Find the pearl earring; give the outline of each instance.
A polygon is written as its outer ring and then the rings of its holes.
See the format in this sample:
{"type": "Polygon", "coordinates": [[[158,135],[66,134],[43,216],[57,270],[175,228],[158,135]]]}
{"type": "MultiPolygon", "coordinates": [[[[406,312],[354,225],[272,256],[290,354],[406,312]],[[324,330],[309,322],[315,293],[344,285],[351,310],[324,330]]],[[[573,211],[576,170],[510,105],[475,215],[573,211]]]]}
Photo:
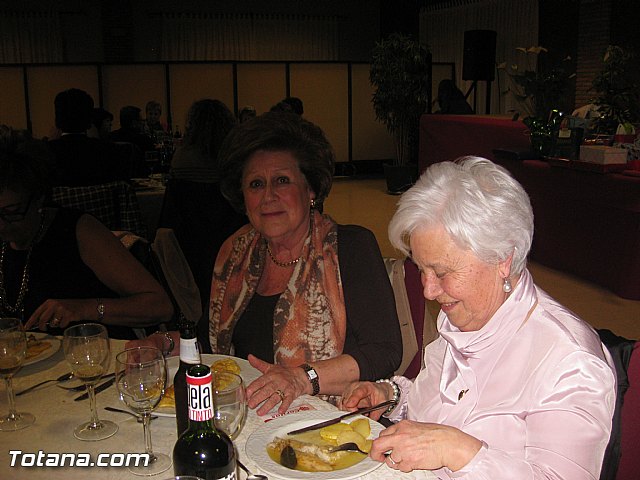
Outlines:
{"type": "Polygon", "coordinates": [[[512,286],[510,281],[509,278],[504,278],[503,287],[503,291],[506,293],[511,293],[512,291],[512,286]]]}
{"type": "Polygon", "coordinates": [[[310,207],[311,209],[315,209],[316,205],[315,203],[315,199],[313,197],[310,201],[310,207]]]}

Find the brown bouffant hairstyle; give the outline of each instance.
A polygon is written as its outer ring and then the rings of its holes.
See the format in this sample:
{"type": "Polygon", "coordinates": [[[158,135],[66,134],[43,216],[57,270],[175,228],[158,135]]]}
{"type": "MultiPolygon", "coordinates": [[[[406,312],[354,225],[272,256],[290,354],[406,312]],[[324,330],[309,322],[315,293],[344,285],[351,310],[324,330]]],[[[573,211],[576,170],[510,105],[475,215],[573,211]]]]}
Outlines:
{"type": "Polygon", "coordinates": [[[323,132],[318,126],[296,114],[284,112],[267,112],[250,121],[239,124],[227,136],[219,152],[220,184],[223,195],[240,213],[245,213],[245,207],[242,186],[243,173],[248,160],[258,150],[275,151],[285,151],[291,153],[295,159],[309,186],[315,194],[315,205],[321,212],[323,202],[329,193],[332,185],[335,159],[334,151],[323,132]]]}

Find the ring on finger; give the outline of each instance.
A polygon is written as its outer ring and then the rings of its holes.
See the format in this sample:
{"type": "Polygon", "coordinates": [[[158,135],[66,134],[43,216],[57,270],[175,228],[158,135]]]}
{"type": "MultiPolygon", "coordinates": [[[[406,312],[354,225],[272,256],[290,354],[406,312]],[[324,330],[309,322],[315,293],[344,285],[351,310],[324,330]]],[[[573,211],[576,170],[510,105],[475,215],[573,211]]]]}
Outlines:
{"type": "Polygon", "coordinates": [[[281,400],[284,400],[285,396],[284,392],[280,389],[278,389],[273,392],[279,396],[281,400]]]}
{"type": "Polygon", "coordinates": [[[396,465],[402,462],[402,460],[396,461],[392,458],[392,454],[389,454],[387,457],[391,463],[391,464],[395,466],[396,465]]]}

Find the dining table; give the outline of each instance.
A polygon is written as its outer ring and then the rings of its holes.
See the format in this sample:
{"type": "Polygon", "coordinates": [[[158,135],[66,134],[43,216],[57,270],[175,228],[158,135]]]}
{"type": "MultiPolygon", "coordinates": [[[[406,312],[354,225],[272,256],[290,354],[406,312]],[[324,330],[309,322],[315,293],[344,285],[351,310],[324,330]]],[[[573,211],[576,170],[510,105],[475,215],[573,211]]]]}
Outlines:
{"type": "Polygon", "coordinates": [[[145,179],[133,179],[133,184],[135,193],[140,210],[141,218],[147,229],[147,240],[153,241],[159,222],[161,214],[165,191],[165,185],[163,179],[155,175],[145,179]]]}
{"type": "MultiPolygon", "coordinates": [[[[77,440],[72,433],[77,425],[90,419],[90,406],[88,400],[74,401],[83,392],[72,392],[58,387],[55,382],[50,382],[16,398],[16,410],[35,414],[35,424],[21,430],[9,432],[0,431],[0,479],[58,480],[80,478],[89,480],[100,479],[119,480],[141,478],[134,475],[123,466],[90,466],[80,467],[60,466],[46,466],[55,462],[55,454],[68,453],[82,453],[93,462],[100,454],[109,453],[120,454],[144,452],[143,426],[131,415],[104,410],[106,406],[127,409],[119,397],[116,386],[112,385],[96,395],[99,418],[117,422],[119,429],[116,434],[104,440],[90,442],[77,440]]],[[[13,380],[14,391],[18,392],[44,380],[54,379],[70,370],[63,354],[64,349],[60,348],[50,356],[30,365],[22,367],[13,380]]],[[[252,434],[275,415],[271,413],[259,418],[253,409],[249,409],[244,427],[234,442],[238,457],[253,473],[264,473],[260,466],[252,461],[244,447],[252,434]]],[[[177,438],[175,418],[162,416],[151,421],[150,429],[154,452],[167,453],[170,457],[177,438]]],[[[367,480],[388,479],[433,479],[438,478],[430,471],[416,471],[405,473],[390,469],[384,462],[376,469],[358,478],[367,480]]],[[[335,406],[317,397],[302,395],[291,405],[290,410],[310,409],[340,413],[335,406]]],[[[111,372],[114,367],[116,354],[124,349],[126,341],[111,339],[111,372]]],[[[174,477],[172,468],[164,472],[147,478],[162,480],[174,477]]],[[[1,392],[0,411],[4,416],[8,409],[5,391],[1,392]]],[[[237,479],[246,480],[246,474],[238,467],[237,479]]],[[[115,455],[116,463],[121,463],[122,456],[115,455]]],[[[345,478],[336,471],[336,479],[345,478]]],[[[270,479],[280,478],[269,474],[270,479]]]]}

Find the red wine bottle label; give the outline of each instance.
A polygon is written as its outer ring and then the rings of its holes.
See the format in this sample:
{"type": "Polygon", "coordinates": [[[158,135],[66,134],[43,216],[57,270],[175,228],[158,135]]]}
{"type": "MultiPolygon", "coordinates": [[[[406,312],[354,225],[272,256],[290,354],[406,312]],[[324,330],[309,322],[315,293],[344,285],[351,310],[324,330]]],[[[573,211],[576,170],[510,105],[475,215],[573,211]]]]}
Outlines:
{"type": "Polygon", "coordinates": [[[212,376],[210,372],[205,377],[193,377],[187,374],[188,400],[189,420],[200,422],[211,420],[214,416],[212,384],[212,376]]]}

